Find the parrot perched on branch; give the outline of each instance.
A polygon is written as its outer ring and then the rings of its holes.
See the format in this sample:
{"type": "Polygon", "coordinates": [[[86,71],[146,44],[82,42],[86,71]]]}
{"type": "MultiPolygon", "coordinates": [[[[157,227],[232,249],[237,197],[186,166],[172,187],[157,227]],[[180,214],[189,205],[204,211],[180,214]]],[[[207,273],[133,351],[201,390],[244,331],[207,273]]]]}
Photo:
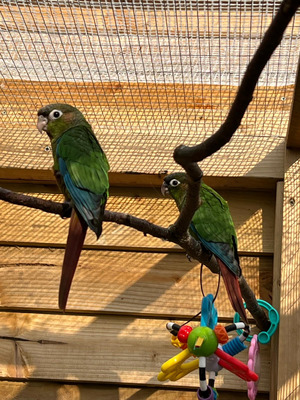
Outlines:
{"type": "MultiPolygon", "coordinates": [[[[243,320],[247,323],[247,318],[244,306],[238,279],[241,275],[241,270],[237,250],[237,239],[235,230],[227,202],[215,191],[204,183],[201,183],[199,195],[201,202],[192,219],[189,230],[191,234],[196,240],[200,241],[203,247],[215,255],[221,272],[230,301],[234,310],[238,312],[243,320]]],[[[181,210],[184,204],[188,186],[186,173],[174,173],[165,177],[161,189],[163,194],[168,193],[175,201],[179,210],[181,210]]]]}
{"type": "Polygon", "coordinates": [[[62,269],[59,293],[59,307],[64,310],[66,306],[68,296],[72,281],[77,265],[88,227],[94,231],[98,240],[102,230],[102,220],[107,199],[109,186],[108,175],[109,165],[106,157],[93,132],[91,127],[79,110],[69,104],[50,104],[38,110],[38,120],[37,127],[40,132],[46,132],[51,142],[54,164],[53,169],[58,185],[65,196],[66,200],[71,202],[72,210],[68,236],[62,269]]]}

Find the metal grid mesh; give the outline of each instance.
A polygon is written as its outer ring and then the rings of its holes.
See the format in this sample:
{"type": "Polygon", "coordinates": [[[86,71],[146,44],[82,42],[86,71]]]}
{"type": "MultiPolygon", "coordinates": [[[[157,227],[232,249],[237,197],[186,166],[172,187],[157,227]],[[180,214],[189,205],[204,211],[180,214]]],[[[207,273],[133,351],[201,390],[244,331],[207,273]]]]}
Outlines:
{"type": "MultiPolygon", "coordinates": [[[[133,171],[151,173],[176,169],[172,157],[173,148],[180,143],[193,144],[202,140],[216,130],[226,115],[245,69],[281,1],[241,1],[225,0],[195,1],[122,0],[116,1],[27,0],[11,1],[0,0],[0,115],[2,167],[37,168],[48,168],[52,162],[46,138],[41,139],[35,128],[36,110],[43,105],[54,102],[68,102],[81,109],[91,123],[108,156],[113,171],[133,171]]],[[[255,139],[266,135],[269,139],[256,154],[258,162],[279,145],[286,132],[300,45],[300,18],[298,13],[287,30],[280,46],[263,72],[253,101],[231,146],[228,166],[232,165],[231,155],[238,154],[233,167],[226,170],[230,175],[247,173],[242,166],[243,160],[235,146],[248,145],[255,139]]],[[[214,163],[225,154],[221,152],[204,163],[206,173],[214,173],[214,163]]],[[[249,162],[249,169],[253,168],[254,162],[249,162]]]]}

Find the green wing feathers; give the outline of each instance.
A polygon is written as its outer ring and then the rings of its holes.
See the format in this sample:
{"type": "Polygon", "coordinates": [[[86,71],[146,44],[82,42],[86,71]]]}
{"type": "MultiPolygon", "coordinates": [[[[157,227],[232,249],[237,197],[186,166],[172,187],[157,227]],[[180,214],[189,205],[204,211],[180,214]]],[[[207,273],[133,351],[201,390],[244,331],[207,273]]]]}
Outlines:
{"type": "Polygon", "coordinates": [[[237,243],[236,233],[227,202],[215,191],[204,183],[202,183],[200,191],[201,205],[193,217],[193,221],[197,228],[198,233],[207,241],[226,243],[233,249],[232,237],[234,237],[237,243]]]}
{"type": "Polygon", "coordinates": [[[109,165],[108,161],[97,140],[93,133],[86,127],[79,126],[69,129],[62,137],[59,144],[59,156],[64,159],[69,173],[72,180],[75,185],[83,189],[86,189],[96,194],[101,194],[107,192],[109,187],[108,175],[109,165]]]}

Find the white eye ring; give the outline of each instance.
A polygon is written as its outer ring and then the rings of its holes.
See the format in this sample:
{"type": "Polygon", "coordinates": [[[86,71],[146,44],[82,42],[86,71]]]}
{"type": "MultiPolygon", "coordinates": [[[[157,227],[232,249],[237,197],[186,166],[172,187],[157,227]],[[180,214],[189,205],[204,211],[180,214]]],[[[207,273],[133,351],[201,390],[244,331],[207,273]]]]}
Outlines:
{"type": "Polygon", "coordinates": [[[170,186],[175,187],[179,185],[180,183],[181,182],[176,179],[172,179],[170,182],[170,186]]]}
{"type": "Polygon", "coordinates": [[[60,118],[62,115],[63,114],[62,111],[58,110],[54,109],[56,110],[51,111],[51,113],[49,115],[49,120],[54,120],[60,118]]]}

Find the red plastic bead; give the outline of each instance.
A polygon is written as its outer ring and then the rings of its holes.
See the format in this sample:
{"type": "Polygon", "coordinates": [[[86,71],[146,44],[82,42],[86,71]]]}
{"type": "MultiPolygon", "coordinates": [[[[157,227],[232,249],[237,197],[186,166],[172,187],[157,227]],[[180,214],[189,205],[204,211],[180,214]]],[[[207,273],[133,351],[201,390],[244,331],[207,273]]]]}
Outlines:
{"type": "Polygon", "coordinates": [[[191,326],[185,325],[179,329],[177,337],[178,337],[179,341],[183,343],[187,343],[187,340],[189,335],[193,328],[191,326]]]}

